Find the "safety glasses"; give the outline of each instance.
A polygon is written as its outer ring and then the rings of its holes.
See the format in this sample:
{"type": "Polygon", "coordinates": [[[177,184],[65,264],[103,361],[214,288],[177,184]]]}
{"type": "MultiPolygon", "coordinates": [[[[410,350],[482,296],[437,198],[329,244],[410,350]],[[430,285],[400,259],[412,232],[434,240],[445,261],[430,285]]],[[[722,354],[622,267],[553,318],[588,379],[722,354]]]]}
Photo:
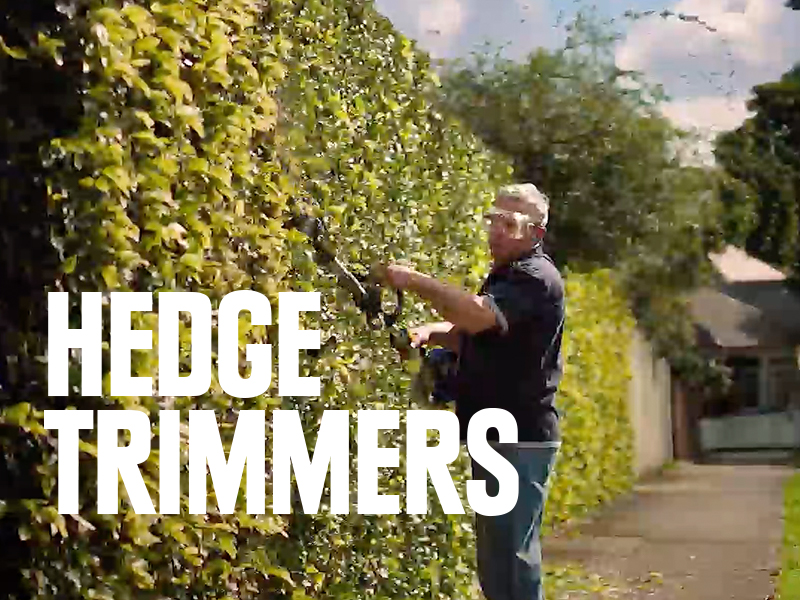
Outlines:
{"type": "Polygon", "coordinates": [[[517,228],[529,218],[529,216],[523,213],[504,209],[496,207],[493,207],[487,211],[484,216],[485,223],[489,226],[495,224],[499,224],[508,227],[517,228]]]}

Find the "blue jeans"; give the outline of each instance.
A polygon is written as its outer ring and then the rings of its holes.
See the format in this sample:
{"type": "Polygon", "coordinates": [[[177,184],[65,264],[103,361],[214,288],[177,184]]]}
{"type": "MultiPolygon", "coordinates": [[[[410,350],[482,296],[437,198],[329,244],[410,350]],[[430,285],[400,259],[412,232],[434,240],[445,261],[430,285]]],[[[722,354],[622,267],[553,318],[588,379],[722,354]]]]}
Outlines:
{"type": "MultiPolygon", "coordinates": [[[[547,492],[547,486],[561,442],[523,442],[516,444],[492,444],[493,448],[514,466],[519,476],[519,494],[516,506],[506,515],[492,516],[476,515],[477,562],[480,585],[487,600],[544,600],[540,533],[547,492]]],[[[473,460],[472,465],[473,479],[487,481],[487,494],[494,496],[499,492],[499,483],[494,476],[473,460]]]]}

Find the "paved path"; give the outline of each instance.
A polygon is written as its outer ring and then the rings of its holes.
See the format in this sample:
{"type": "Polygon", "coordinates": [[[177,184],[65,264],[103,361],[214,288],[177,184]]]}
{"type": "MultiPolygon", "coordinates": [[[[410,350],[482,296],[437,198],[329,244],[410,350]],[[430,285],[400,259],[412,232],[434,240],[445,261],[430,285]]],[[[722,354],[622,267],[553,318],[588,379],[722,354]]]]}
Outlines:
{"type": "Polygon", "coordinates": [[[773,593],[773,577],[779,568],[782,521],[783,483],[793,470],[778,466],[732,466],[682,464],[662,475],[640,484],[632,495],[618,502],[591,522],[580,527],[579,534],[576,538],[563,537],[544,539],[544,558],[551,561],[579,563],[589,571],[618,582],[628,582],[629,592],[597,596],[633,600],[765,600],[773,593]],[[659,585],[638,589],[632,582],[644,582],[657,580],[659,585]]]}

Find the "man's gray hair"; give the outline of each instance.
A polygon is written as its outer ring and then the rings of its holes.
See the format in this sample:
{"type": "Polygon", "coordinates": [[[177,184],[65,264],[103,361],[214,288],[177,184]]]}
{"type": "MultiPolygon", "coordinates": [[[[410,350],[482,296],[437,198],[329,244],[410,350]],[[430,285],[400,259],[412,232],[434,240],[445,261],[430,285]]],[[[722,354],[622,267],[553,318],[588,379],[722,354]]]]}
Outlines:
{"type": "Polygon", "coordinates": [[[549,207],[550,203],[548,197],[540,191],[537,187],[530,183],[517,184],[507,185],[500,188],[497,194],[498,198],[508,198],[518,200],[525,206],[524,211],[527,216],[527,221],[533,225],[546,228],[549,218],[549,207]]]}

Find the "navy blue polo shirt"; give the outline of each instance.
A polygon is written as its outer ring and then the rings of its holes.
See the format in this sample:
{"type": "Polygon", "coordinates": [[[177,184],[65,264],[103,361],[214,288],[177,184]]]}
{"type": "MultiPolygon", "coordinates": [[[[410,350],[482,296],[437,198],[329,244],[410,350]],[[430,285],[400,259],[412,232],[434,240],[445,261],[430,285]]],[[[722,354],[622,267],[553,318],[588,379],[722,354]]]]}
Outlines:
{"type": "MultiPolygon", "coordinates": [[[[555,397],[563,371],[561,349],[565,317],[564,282],[554,263],[539,245],[513,262],[493,269],[482,286],[480,294],[486,297],[497,313],[499,325],[473,335],[462,333],[455,386],[456,410],[460,423],[462,440],[466,438],[469,421],[474,414],[483,408],[500,408],[509,411],[517,421],[519,441],[555,441],[560,439],[555,397]]],[[[497,432],[493,429],[488,432],[490,440],[497,440],[497,432]]]]}

